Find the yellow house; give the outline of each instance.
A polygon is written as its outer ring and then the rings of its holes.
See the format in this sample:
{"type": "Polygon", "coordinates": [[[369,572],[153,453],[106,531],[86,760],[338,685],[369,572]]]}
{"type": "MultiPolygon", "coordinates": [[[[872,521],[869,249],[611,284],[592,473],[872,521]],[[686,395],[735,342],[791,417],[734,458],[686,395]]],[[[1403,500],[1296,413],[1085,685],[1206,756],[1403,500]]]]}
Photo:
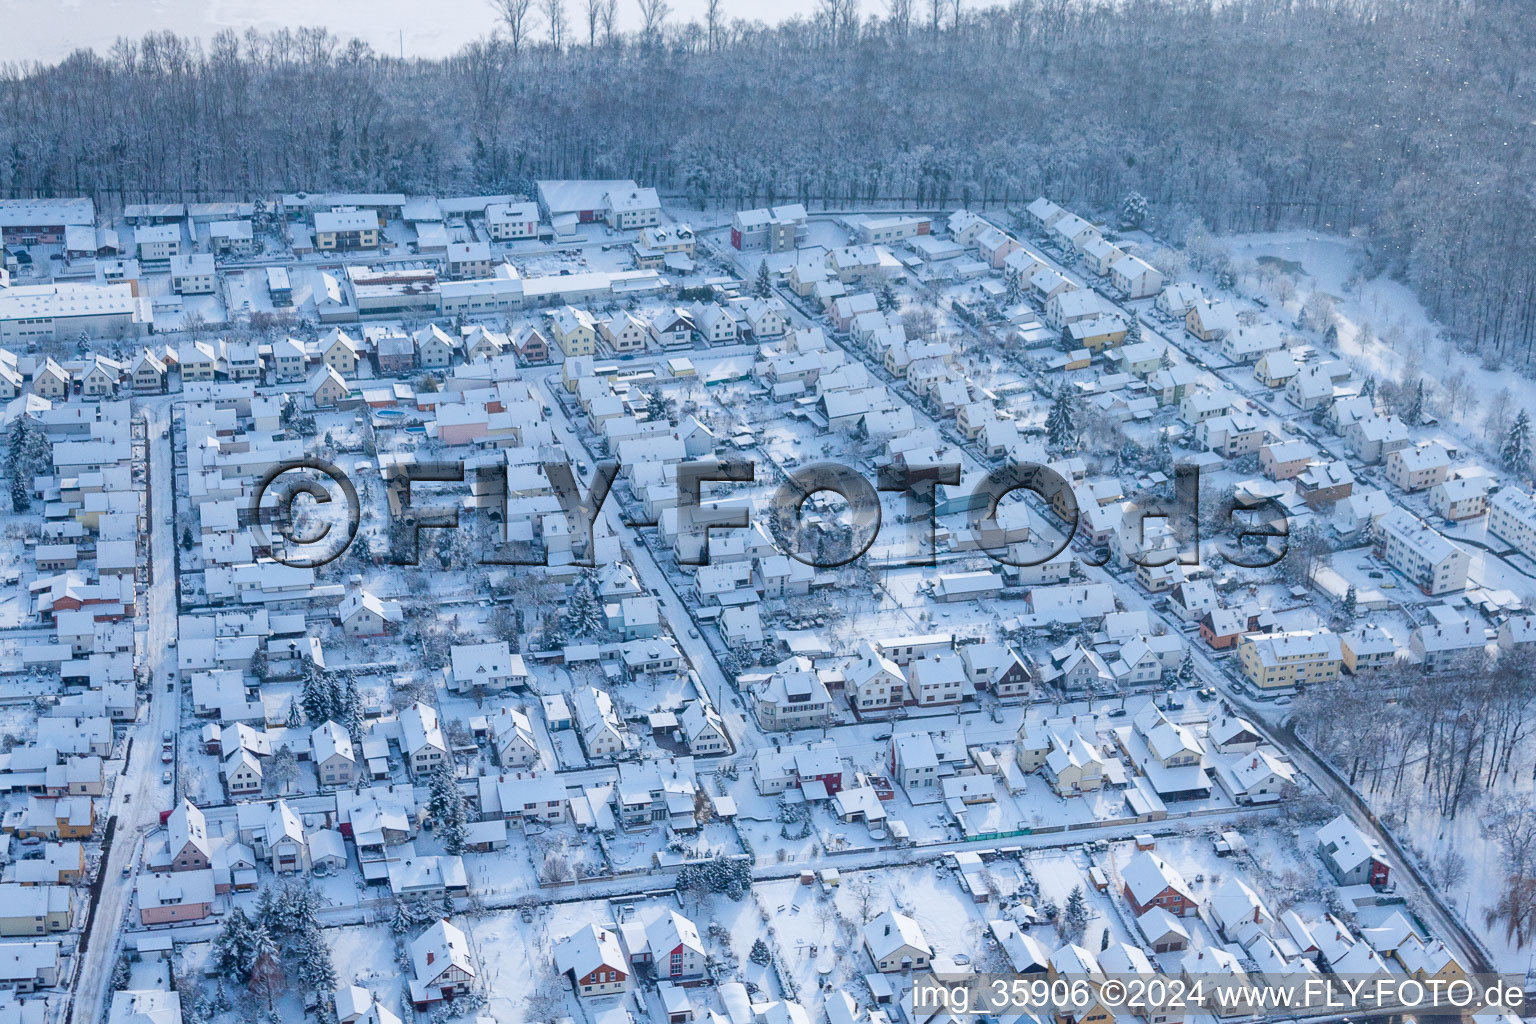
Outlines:
{"type": "Polygon", "coordinates": [[[1261,689],[1306,685],[1334,680],[1339,677],[1343,661],[1341,645],[1338,635],[1329,630],[1321,629],[1265,634],[1248,634],[1239,639],[1238,652],[1243,671],[1250,682],[1261,689]]]}
{"type": "Polygon", "coordinates": [[[1097,987],[1106,980],[1104,971],[1092,951],[1075,944],[1068,944],[1056,950],[1050,957],[1047,979],[1053,983],[1060,981],[1071,983],[1086,981],[1089,994],[1081,1002],[1077,1002],[1078,990],[1073,991],[1070,1004],[1057,1007],[1053,1016],[1056,1024],[1112,1024],[1115,1018],[1109,1009],[1102,1004],[1097,987]]]}
{"type": "Polygon", "coordinates": [[[1092,353],[1096,354],[1108,347],[1119,346],[1124,340],[1128,331],[1126,323],[1117,316],[1105,315],[1078,320],[1068,325],[1065,330],[1068,347],[1072,349],[1086,348],[1092,353]]]}
{"type": "Polygon", "coordinates": [[[1395,952],[1395,956],[1413,978],[1427,986],[1447,986],[1455,982],[1468,980],[1467,972],[1443,941],[1438,939],[1427,945],[1417,941],[1404,942],[1395,952]]]}
{"type": "Polygon", "coordinates": [[[567,359],[577,356],[591,356],[595,354],[597,333],[595,320],[588,312],[568,305],[554,312],[550,319],[551,332],[555,341],[567,359]]]}
{"type": "Polygon", "coordinates": [[[318,369],[309,380],[307,389],[316,408],[333,407],[348,395],[349,389],[346,382],[333,367],[327,365],[318,369]]]}
{"type": "Polygon", "coordinates": [[[54,885],[25,886],[15,883],[2,883],[0,887],[0,936],[13,937],[31,936],[67,930],[70,926],[72,904],[70,888],[54,885]]]}
{"type": "Polygon", "coordinates": [[[337,329],[321,341],[323,363],[343,376],[355,375],[359,354],[357,344],[344,332],[337,329]]]}
{"type": "Polygon", "coordinates": [[[562,383],[566,391],[572,394],[577,393],[581,380],[593,375],[593,363],[591,357],[580,357],[572,358],[568,357],[563,363],[561,369],[561,375],[562,383]]]}
{"type": "Polygon", "coordinates": [[[45,364],[34,373],[32,387],[34,393],[48,399],[64,398],[68,396],[72,379],[70,373],[51,358],[45,360],[45,364]]]}
{"type": "Polygon", "coordinates": [[[338,209],[318,212],[314,215],[316,249],[324,251],[377,248],[379,244],[379,217],[371,211],[350,209],[338,209]]]}
{"type": "Polygon", "coordinates": [[[980,435],[986,424],[995,418],[995,413],[991,406],[984,403],[977,402],[961,405],[957,411],[956,418],[957,426],[962,434],[969,440],[973,440],[980,435]]]}

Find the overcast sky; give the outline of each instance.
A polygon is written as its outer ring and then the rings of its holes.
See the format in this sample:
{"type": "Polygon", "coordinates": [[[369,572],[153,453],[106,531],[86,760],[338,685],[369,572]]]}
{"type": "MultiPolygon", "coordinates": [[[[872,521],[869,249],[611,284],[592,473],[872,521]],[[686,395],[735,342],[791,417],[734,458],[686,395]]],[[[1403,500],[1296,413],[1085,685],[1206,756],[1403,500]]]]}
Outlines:
{"type": "MultiPolygon", "coordinates": [[[[120,35],[138,36],[149,30],[169,30],[205,38],[226,27],[242,29],[323,24],[343,39],[358,35],[379,50],[397,54],[402,44],[407,55],[444,56],[495,27],[496,19],[485,0],[433,0],[428,18],[419,0],[195,0],[0,0],[0,61],[29,60],[55,61],[82,45],[105,52],[120,35]]],[[[724,0],[727,15],[774,22],[794,14],[810,14],[816,0],[724,0]]],[[[673,22],[701,18],[704,0],[671,0],[673,22]]],[[[620,19],[626,29],[639,24],[635,0],[620,0],[620,19]]],[[[567,18],[579,23],[581,0],[570,0],[567,18]]],[[[536,32],[542,32],[542,19],[538,19],[536,32]]]]}

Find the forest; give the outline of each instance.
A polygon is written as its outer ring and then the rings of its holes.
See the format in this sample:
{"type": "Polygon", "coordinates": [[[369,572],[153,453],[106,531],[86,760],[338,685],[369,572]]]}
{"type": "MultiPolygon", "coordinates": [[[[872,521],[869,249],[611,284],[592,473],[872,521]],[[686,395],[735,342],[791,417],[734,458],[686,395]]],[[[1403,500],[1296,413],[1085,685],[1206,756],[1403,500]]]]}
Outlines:
{"type": "Polygon", "coordinates": [[[518,191],[535,177],[628,176],[699,204],[751,205],[800,199],[815,208],[852,202],[940,208],[966,204],[1014,207],[1042,192],[1078,211],[1111,213],[1130,190],[1148,197],[1153,228],[1175,244],[1193,233],[1301,228],[1356,236],[1366,243],[1373,270],[1405,279],[1458,342],[1493,366],[1529,367],[1536,358],[1536,197],[1532,190],[1532,20],[1519,0],[1238,0],[1234,2],[1029,0],[973,10],[954,0],[896,0],[862,11],[857,0],[823,0],[818,16],[771,27],[732,16],[731,0],[710,0],[704,23],[669,21],[666,0],[637,0],[645,27],[632,35],[614,30],[616,0],[497,0],[493,0],[486,10],[487,33],[449,60],[397,59],[315,29],[219,34],[205,44],[163,33],[120,42],[107,54],[79,51],[57,65],[9,65],[0,75],[0,196],[91,194],[108,209],[129,201],[246,197],[285,190],[518,191]]]}

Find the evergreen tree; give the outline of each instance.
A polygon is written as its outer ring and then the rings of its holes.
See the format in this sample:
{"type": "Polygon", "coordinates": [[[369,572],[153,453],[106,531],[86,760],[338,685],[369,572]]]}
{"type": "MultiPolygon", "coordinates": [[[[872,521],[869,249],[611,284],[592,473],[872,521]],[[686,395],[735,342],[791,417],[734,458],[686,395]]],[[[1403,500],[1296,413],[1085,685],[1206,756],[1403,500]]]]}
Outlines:
{"type": "Polygon", "coordinates": [[[447,758],[433,767],[429,783],[430,796],[428,810],[436,834],[445,851],[452,856],[463,853],[467,815],[463,794],[457,783],[451,763],[447,758]]]}
{"type": "Polygon", "coordinates": [[[327,718],[340,722],[345,716],[346,712],[346,679],[341,675],[333,673],[327,673],[326,686],[327,718]]]}
{"type": "Polygon", "coordinates": [[[232,909],[214,940],[211,956],[215,971],[219,977],[243,986],[249,982],[254,957],[255,931],[244,911],[238,906],[232,909]]]}
{"type": "Polygon", "coordinates": [[[1120,220],[1122,228],[1133,230],[1141,227],[1145,224],[1148,208],[1148,199],[1138,191],[1133,190],[1126,193],[1122,200],[1120,210],[1120,220]]]}
{"type": "Polygon", "coordinates": [[[1066,451],[1075,440],[1076,432],[1071,394],[1067,386],[1063,385],[1056,393],[1046,421],[1047,438],[1051,446],[1059,451],[1066,451]]]}
{"type": "Polygon", "coordinates": [[[753,290],[755,295],[760,298],[768,298],[772,293],[772,284],[769,269],[765,259],[759,266],[756,276],[753,290]]]}
{"type": "Polygon", "coordinates": [[[1369,399],[1373,401],[1376,393],[1376,382],[1374,376],[1368,375],[1363,384],[1360,391],[1360,396],[1369,399]]]}
{"type": "Polygon", "coordinates": [[[338,980],[330,949],[322,934],[317,928],[306,932],[300,936],[295,949],[298,961],[297,972],[300,983],[306,988],[321,994],[331,993],[337,988],[338,980]]]}
{"type": "Polygon", "coordinates": [[[1100,952],[1105,952],[1108,948],[1110,940],[1110,936],[1109,929],[1106,927],[1102,932],[1100,952]]]}
{"type": "Polygon", "coordinates": [[[1342,603],[1341,614],[1345,621],[1352,625],[1357,617],[1358,601],[1355,585],[1351,584],[1348,588],[1342,603]]]}
{"type": "Polygon", "coordinates": [[[10,492],[13,510],[17,512],[29,512],[32,502],[31,480],[51,463],[51,448],[41,430],[30,417],[23,415],[13,421],[7,440],[6,471],[10,477],[10,492]]]}
{"type": "Polygon", "coordinates": [[[18,513],[24,513],[29,511],[31,507],[31,490],[28,480],[16,465],[9,466],[10,482],[10,494],[12,509],[18,513]]]}
{"type": "Polygon", "coordinates": [[[411,920],[404,900],[397,898],[395,901],[393,915],[391,921],[391,930],[397,935],[404,935],[411,929],[411,920]]]}
{"type": "Polygon", "coordinates": [[[1129,322],[1127,326],[1127,331],[1123,344],[1129,345],[1137,343],[1141,341],[1143,335],[1140,317],[1133,312],[1130,316],[1129,322]]]}
{"type": "Polygon", "coordinates": [[[1422,421],[1425,411],[1425,384],[1422,377],[1417,383],[1410,400],[1402,415],[1404,422],[1410,425],[1419,425],[1422,421]]]}
{"type": "Polygon", "coordinates": [[[190,551],[194,545],[194,539],[189,526],[184,526],[181,538],[181,545],[184,550],[190,551]]]}
{"type": "Polygon", "coordinates": [[[302,724],[302,719],[296,699],[290,698],[285,726],[290,729],[298,729],[302,724]]]}
{"type": "Polygon", "coordinates": [[[341,710],[343,717],[340,722],[354,738],[361,735],[365,714],[364,702],[354,676],[348,672],[343,694],[343,706],[341,710]]]}
{"type": "Polygon", "coordinates": [[[608,630],[601,601],[597,591],[596,569],[584,569],[573,584],[564,615],[564,626],[572,637],[579,638],[601,636],[608,630]]]}
{"type": "Polygon", "coordinates": [[[28,460],[33,475],[41,474],[52,467],[52,443],[41,425],[29,417],[23,417],[27,425],[27,430],[24,448],[24,455],[28,460]]]}
{"type": "Polygon", "coordinates": [[[1088,911],[1085,895],[1080,885],[1074,887],[1069,894],[1062,912],[1063,927],[1067,936],[1073,938],[1080,937],[1086,926],[1088,918],[1088,911]]]}
{"type": "Polygon", "coordinates": [[[670,424],[674,422],[675,402],[670,399],[658,389],[654,389],[647,397],[646,406],[647,419],[653,422],[670,424]]]}
{"type": "Polygon", "coordinates": [[[1500,448],[1500,459],[1510,471],[1522,474],[1528,473],[1532,458],[1533,446],[1529,413],[1523,409],[1518,414],[1500,448]]]}
{"type": "Polygon", "coordinates": [[[288,931],[302,935],[319,932],[321,928],[318,914],[321,905],[318,895],[309,883],[291,883],[283,888],[282,903],[286,917],[288,931]]]}
{"type": "Polygon", "coordinates": [[[118,956],[109,985],[110,991],[115,992],[126,990],[131,982],[131,964],[126,950],[118,956]]]}
{"type": "Polygon", "coordinates": [[[1177,674],[1178,681],[1185,684],[1192,683],[1196,678],[1196,666],[1191,648],[1187,647],[1177,674]]]}
{"type": "Polygon", "coordinates": [[[284,976],[280,951],[274,938],[267,928],[258,923],[251,934],[250,958],[247,986],[259,998],[264,998],[270,1011],[276,996],[283,990],[284,976]]]}
{"type": "Polygon", "coordinates": [[[280,934],[286,930],[286,910],[281,890],[275,890],[270,887],[264,887],[258,897],[256,908],[256,923],[267,930],[269,934],[280,934]]]}
{"type": "Polygon", "coordinates": [[[759,966],[767,966],[772,960],[771,950],[762,937],[756,937],[749,953],[749,961],[759,966]]]}
{"type": "Polygon", "coordinates": [[[305,661],[304,666],[304,675],[300,697],[305,714],[310,722],[322,723],[331,718],[330,688],[322,670],[312,661],[305,661]]]}

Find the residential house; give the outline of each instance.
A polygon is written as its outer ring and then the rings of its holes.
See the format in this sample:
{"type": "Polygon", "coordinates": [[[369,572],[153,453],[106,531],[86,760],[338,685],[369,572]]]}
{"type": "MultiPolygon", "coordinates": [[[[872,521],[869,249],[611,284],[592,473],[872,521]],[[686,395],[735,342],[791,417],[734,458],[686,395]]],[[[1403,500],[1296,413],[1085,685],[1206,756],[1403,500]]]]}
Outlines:
{"type": "MultiPolygon", "coordinates": [[[[145,926],[202,921],[211,917],[215,895],[214,870],[196,870],[172,873],[142,872],[137,876],[135,899],[139,910],[140,923],[145,926]]],[[[3,900],[4,905],[10,905],[9,900],[3,900]]]]}
{"type": "Polygon", "coordinates": [[[863,927],[863,945],[878,971],[886,973],[920,970],[928,967],[933,957],[933,951],[915,920],[903,914],[887,909],[863,927]]]}
{"type": "Polygon", "coordinates": [[[164,392],[167,378],[167,367],[164,361],[148,349],[144,349],[130,365],[130,378],[133,389],[140,393],[164,392]]]}
{"type": "Polygon", "coordinates": [[[427,778],[435,767],[449,756],[446,740],[440,725],[437,711],[430,706],[417,701],[400,712],[398,718],[400,729],[400,744],[412,778],[419,780],[427,778]]]}
{"type": "Polygon", "coordinates": [[[461,340],[435,324],[430,324],[416,331],[413,339],[416,360],[419,365],[425,368],[444,368],[452,366],[461,349],[461,340]]]}
{"type": "Polygon", "coordinates": [[[1315,832],[1319,856],[1338,885],[1358,885],[1367,884],[1379,890],[1386,887],[1390,878],[1390,869],[1384,849],[1380,843],[1357,826],[1346,815],[1342,814],[1315,832]]]}
{"type": "Polygon", "coordinates": [[[358,343],[341,329],[334,329],[317,343],[321,363],[331,368],[344,377],[355,375],[361,353],[358,343]]]}
{"type": "Polygon", "coordinates": [[[578,997],[608,996],[625,992],[629,987],[630,966],[621,949],[617,931],[612,926],[588,924],[559,942],[554,949],[555,965],[560,974],[569,977],[578,997]]]}
{"type": "Polygon", "coordinates": [[[1317,629],[1242,636],[1238,644],[1239,659],[1245,676],[1257,688],[1298,687],[1337,679],[1342,667],[1342,652],[1338,635],[1326,629],[1317,629]]]}
{"type": "Polygon", "coordinates": [[[678,718],[678,725],[690,754],[697,756],[708,756],[726,754],[732,752],[732,745],[722,715],[711,705],[697,700],[688,704],[678,718]]]}
{"type": "Polygon", "coordinates": [[[498,203],[487,205],[485,212],[487,232],[493,241],[512,241],[538,237],[539,210],[536,202],[507,203],[498,203]]]}
{"type": "Polygon", "coordinates": [[[1389,481],[1404,491],[1413,492],[1430,489],[1445,482],[1449,473],[1449,457],[1446,449],[1437,443],[1433,442],[1416,447],[1397,449],[1386,457],[1386,474],[1389,481]]]}
{"type": "Polygon", "coordinates": [[[1150,264],[1135,255],[1123,255],[1109,263],[1109,272],[1113,286],[1127,299],[1134,300],[1158,294],[1163,288],[1164,278],[1162,273],[1150,264]]]}
{"type": "Polygon", "coordinates": [[[1344,670],[1353,675],[1365,674],[1395,663],[1399,643],[1379,624],[1367,623],[1340,635],[1341,651],[1344,670]]]}
{"type": "Polygon", "coordinates": [[[1488,481],[1483,476],[1449,478],[1432,487],[1430,493],[1430,502],[1436,513],[1448,520],[1457,521],[1476,518],[1484,515],[1488,507],[1488,481]]]}
{"type": "Polygon", "coordinates": [[[409,944],[408,951],[413,973],[409,983],[410,1001],[418,1011],[429,1009],[433,1003],[452,1000],[469,992],[478,972],[465,933],[447,920],[439,920],[409,944]]]}
{"type": "Polygon", "coordinates": [[[1133,912],[1139,916],[1157,907],[1180,919],[1198,914],[1200,902],[1180,872],[1153,851],[1141,850],[1132,856],[1122,873],[1123,893],[1133,912]]]}
{"type": "Polygon", "coordinates": [[[507,641],[495,641],[478,644],[459,644],[452,647],[448,687],[456,693],[489,693],[526,685],[530,677],[522,654],[512,652],[507,641]]]}
{"type": "Polygon", "coordinates": [[[1465,589],[1471,557],[1463,548],[1420,520],[1405,508],[1396,505],[1375,523],[1375,552],[1428,595],[1435,596],[1465,589]]]}
{"type": "Polygon", "coordinates": [[[202,811],[189,801],[184,799],[166,820],[167,851],[169,855],[170,870],[174,872],[204,870],[212,867],[213,845],[208,835],[205,816],[202,811]]]}
{"type": "Polygon", "coordinates": [[[1488,530],[1530,558],[1536,559],[1536,498],[1514,486],[1508,486],[1501,489],[1492,499],[1489,504],[1488,530]]]}
{"type": "Polygon", "coordinates": [[[596,350],[597,332],[595,319],[586,311],[567,305],[556,310],[548,316],[550,333],[566,358],[594,355],[596,350]]]}
{"type": "Polygon", "coordinates": [[[315,248],[320,251],[356,250],[378,248],[380,239],[380,217],[374,211],[343,207],[332,210],[316,211],[313,216],[315,248]]]}
{"type": "Polygon", "coordinates": [[[322,788],[344,787],[352,785],[357,776],[358,764],[352,738],[347,730],[334,721],[327,721],[312,731],[310,740],[312,760],[322,788]]]}
{"type": "Polygon", "coordinates": [[[337,607],[337,619],[346,635],[356,637],[369,637],[386,635],[403,621],[403,609],[399,601],[381,599],[366,590],[355,590],[348,593],[337,607]]]}
{"type": "Polygon", "coordinates": [[[623,753],[628,745],[627,727],[616,711],[611,697],[606,691],[590,686],[577,689],[572,696],[573,710],[582,744],[588,757],[594,759],[611,759],[623,753]]]}
{"type": "Polygon", "coordinates": [[[346,381],[333,367],[326,365],[317,368],[306,383],[305,390],[315,408],[329,408],[337,405],[349,395],[350,389],[346,381]]]}
{"type": "Polygon", "coordinates": [[[213,294],[216,289],[216,270],[214,257],[210,254],[190,254],[170,256],[170,271],[172,291],[182,296],[213,294]]]}

